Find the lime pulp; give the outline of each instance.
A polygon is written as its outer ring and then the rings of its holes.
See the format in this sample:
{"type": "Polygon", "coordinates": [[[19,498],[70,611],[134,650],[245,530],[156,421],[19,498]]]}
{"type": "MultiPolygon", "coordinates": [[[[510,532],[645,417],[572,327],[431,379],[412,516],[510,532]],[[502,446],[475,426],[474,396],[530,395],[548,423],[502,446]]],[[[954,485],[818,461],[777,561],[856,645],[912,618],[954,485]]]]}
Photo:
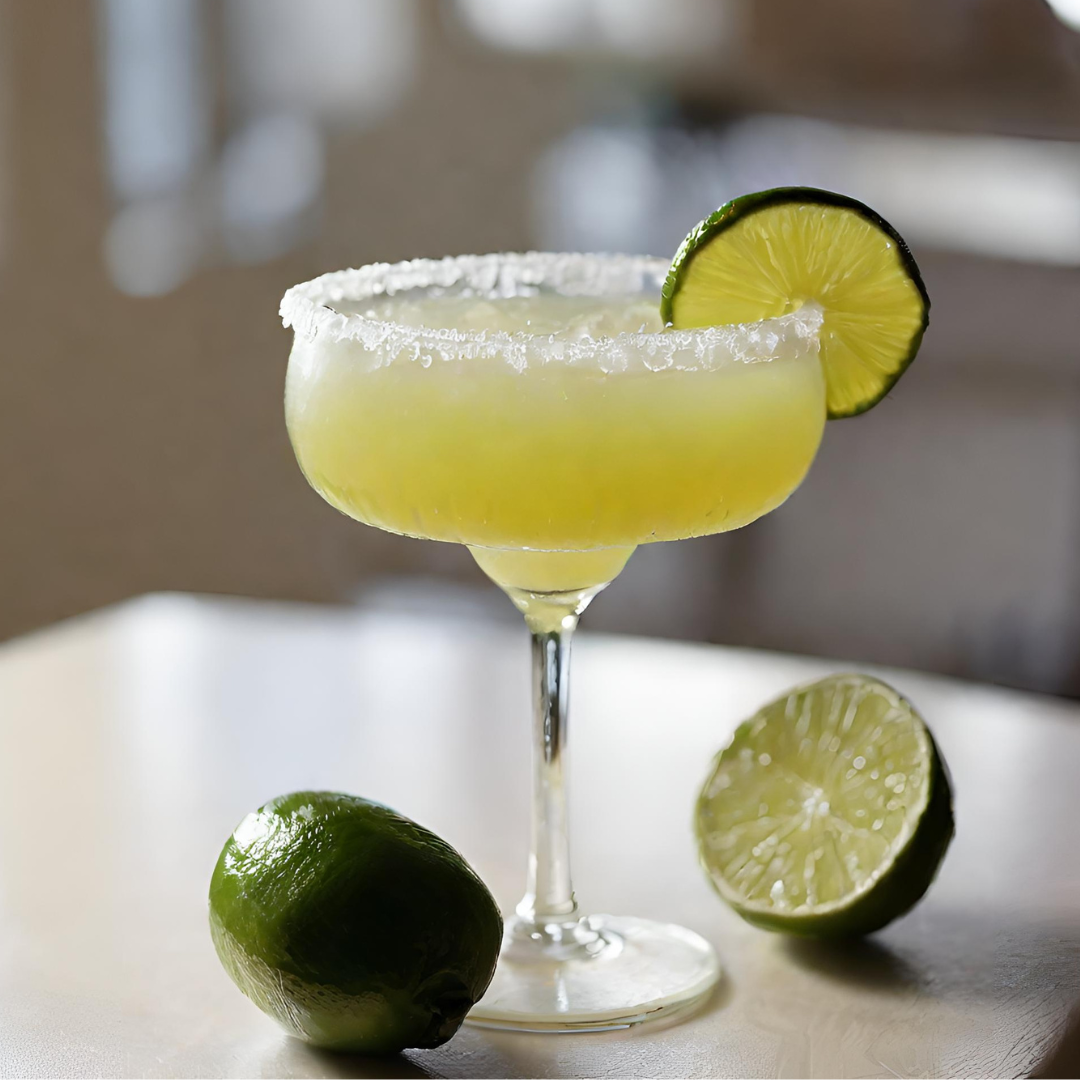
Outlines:
{"type": "Polygon", "coordinates": [[[875,931],[908,910],[922,897],[935,875],[954,832],[951,789],[945,765],[928,729],[910,704],[888,685],[864,675],[836,675],[793,691],[771,703],[741,725],[714,762],[696,805],[696,826],[701,862],[719,895],[745,919],[763,928],[810,936],[852,936],[875,931]]]}

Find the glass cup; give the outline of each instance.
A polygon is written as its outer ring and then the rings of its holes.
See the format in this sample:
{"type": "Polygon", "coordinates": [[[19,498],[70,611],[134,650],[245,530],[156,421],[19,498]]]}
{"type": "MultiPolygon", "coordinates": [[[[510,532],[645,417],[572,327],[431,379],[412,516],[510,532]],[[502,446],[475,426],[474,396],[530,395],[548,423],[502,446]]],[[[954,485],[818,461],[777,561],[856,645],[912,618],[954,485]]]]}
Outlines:
{"type": "Polygon", "coordinates": [[[490,1027],[552,1032],[615,1029],[691,1010],[706,998],[721,974],[715,950],[699,934],[674,925],[630,916],[582,915],[571,882],[566,781],[568,670],[572,635],[586,606],[620,572],[637,543],[736,529],[780,504],[801,481],[817,448],[824,422],[824,389],[816,350],[820,314],[811,308],[759,325],[591,336],[538,333],[494,324],[465,330],[423,323],[424,302],[448,296],[489,300],[547,295],[657,301],[668,263],[643,257],[530,254],[381,264],[324,276],[289,290],[282,303],[283,321],[295,331],[286,388],[287,421],[296,456],[310,482],[328,502],[361,521],[399,533],[467,544],[478,563],[523,613],[532,636],[534,754],[531,843],[525,895],[508,919],[497,974],[469,1020],[490,1027]],[[379,314],[384,296],[415,300],[408,324],[379,314]]]}

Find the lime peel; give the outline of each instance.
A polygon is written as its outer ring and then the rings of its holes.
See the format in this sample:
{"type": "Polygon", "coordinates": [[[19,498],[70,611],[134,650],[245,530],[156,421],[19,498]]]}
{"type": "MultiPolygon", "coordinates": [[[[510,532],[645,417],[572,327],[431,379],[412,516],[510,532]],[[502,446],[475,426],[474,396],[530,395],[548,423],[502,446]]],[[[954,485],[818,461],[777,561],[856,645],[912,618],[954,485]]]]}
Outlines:
{"type": "Polygon", "coordinates": [[[292,1034],[319,1047],[388,1055],[409,1047],[436,1047],[452,1036],[491,981],[501,943],[502,922],[498,907],[483,882],[454,849],[428,830],[380,804],[349,795],[309,791],[278,797],[246,817],[225,844],[210,886],[210,927],[220,961],[240,990],[292,1034]]]}

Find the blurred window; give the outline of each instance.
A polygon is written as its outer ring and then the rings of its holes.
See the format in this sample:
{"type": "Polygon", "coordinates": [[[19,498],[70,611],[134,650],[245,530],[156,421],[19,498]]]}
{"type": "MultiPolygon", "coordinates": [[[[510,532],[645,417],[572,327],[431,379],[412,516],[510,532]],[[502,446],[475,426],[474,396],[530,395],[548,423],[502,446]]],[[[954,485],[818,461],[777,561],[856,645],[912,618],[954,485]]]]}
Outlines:
{"type": "Polygon", "coordinates": [[[222,152],[219,185],[222,237],[228,254],[237,262],[258,262],[283,254],[313,231],[324,178],[324,147],[321,129],[303,113],[283,111],[267,113],[245,123],[230,136],[222,152]]]}
{"type": "Polygon", "coordinates": [[[462,22],[481,39],[496,47],[525,52],[603,52],[646,61],[700,57],[716,58],[716,50],[730,35],[741,6],[739,0],[457,0],[456,9],[462,22]]]}
{"type": "Polygon", "coordinates": [[[1063,24],[1074,30],[1080,30],[1080,0],[1047,0],[1049,6],[1063,24]]]}
{"type": "Polygon", "coordinates": [[[121,200],[145,198],[177,190],[190,181],[208,148],[209,132],[198,0],[105,0],[103,7],[105,59],[105,135],[109,177],[114,194],[121,200]]]}
{"type": "Polygon", "coordinates": [[[226,8],[227,83],[233,108],[242,115],[280,111],[301,111],[326,121],[336,121],[353,128],[380,122],[398,103],[413,81],[417,56],[417,14],[413,0],[228,0],[226,8]]]}
{"type": "Polygon", "coordinates": [[[788,184],[802,184],[845,192],[879,209],[909,240],[937,249],[1053,265],[1080,266],[1080,147],[1070,142],[1021,138],[890,131],[799,118],[762,115],[750,117],[708,133],[660,127],[584,128],[570,133],[546,152],[538,163],[534,188],[534,217],[543,247],[636,250],[670,253],[685,234],[688,214],[702,216],[739,193],[788,184]]]}
{"type": "Polygon", "coordinates": [[[104,58],[104,131],[108,175],[117,210],[105,237],[105,260],[116,287],[132,295],[158,295],[173,289],[187,277],[200,257],[198,208],[192,204],[189,191],[206,159],[209,143],[209,107],[202,51],[202,34],[197,0],[104,0],[102,7],[104,58]]]}
{"type": "Polygon", "coordinates": [[[416,0],[229,0],[224,9],[222,48],[207,50],[199,0],[103,0],[104,129],[109,180],[117,208],[105,236],[104,255],[114,285],[132,296],[159,296],[177,287],[199,267],[222,257],[246,263],[275,258],[314,235],[324,184],[325,126],[364,128],[384,120],[413,83],[417,60],[416,0]],[[211,87],[224,86],[227,130],[221,147],[211,146],[211,87]],[[207,67],[206,55],[220,56],[225,67],[223,80],[207,67]]]}
{"type": "Polygon", "coordinates": [[[383,121],[414,81],[417,52],[416,11],[412,0],[229,0],[226,10],[227,83],[236,123],[221,158],[220,221],[225,250],[236,261],[260,261],[277,256],[310,236],[317,222],[324,178],[324,123],[358,129],[383,121]]]}

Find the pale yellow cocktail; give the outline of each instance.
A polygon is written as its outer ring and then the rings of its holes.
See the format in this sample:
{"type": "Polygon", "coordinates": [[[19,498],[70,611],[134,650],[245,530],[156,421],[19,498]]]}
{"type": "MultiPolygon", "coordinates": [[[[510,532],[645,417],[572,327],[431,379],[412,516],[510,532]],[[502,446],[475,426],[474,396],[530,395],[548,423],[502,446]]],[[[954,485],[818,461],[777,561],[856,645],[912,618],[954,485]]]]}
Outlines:
{"type": "Polygon", "coordinates": [[[611,581],[636,545],[726,531],[745,525],[782,503],[803,479],[818,446],[825,421],[824,384],[815,340],[816,314],[813,310],[756,326],[665,333],[653,294],[568,295],[548,289],[507,297],[451,288],[429,296],[406,288],[395,294],[327,301],[350,335],[297,335],[289,368],[286,399],[289,433],[305,476],[326,500],[353,518],[393,532],[469,545],[482,567],[502,585],[536,591],[564,591],[611,581]]]}
{"type": "Polygon", "coordinates": [[[500,963],[490,987],[470,1014],[471,1022],[526,1031],[607,1030],[685,1011],[705,999],[720,974],[714,949],[699,934],[667,924],[628,916],[580,915],[570,879],[564,764],[569,646],[578,617],[596,593],[618,574],[637,545],[727,531],[747,524],[784,502],[806,474],[821,439],[827,407],[817,336],[822,314],[813,304],[766,322],[675,331],[661,325],[658,294],[669,265],[659,260],[622,256],[528,254],[485,256],[373,266],[326,276],[291,289],[282,303],[283,318],[296,332],[287,376],[286,411],[290,436],[305,477],[326,500],[351,517],[392,532],[466,544],[479,564],[523,612],[532,634],[535,707],[533,834],[526,893],[507,923],[500,963]]]}

